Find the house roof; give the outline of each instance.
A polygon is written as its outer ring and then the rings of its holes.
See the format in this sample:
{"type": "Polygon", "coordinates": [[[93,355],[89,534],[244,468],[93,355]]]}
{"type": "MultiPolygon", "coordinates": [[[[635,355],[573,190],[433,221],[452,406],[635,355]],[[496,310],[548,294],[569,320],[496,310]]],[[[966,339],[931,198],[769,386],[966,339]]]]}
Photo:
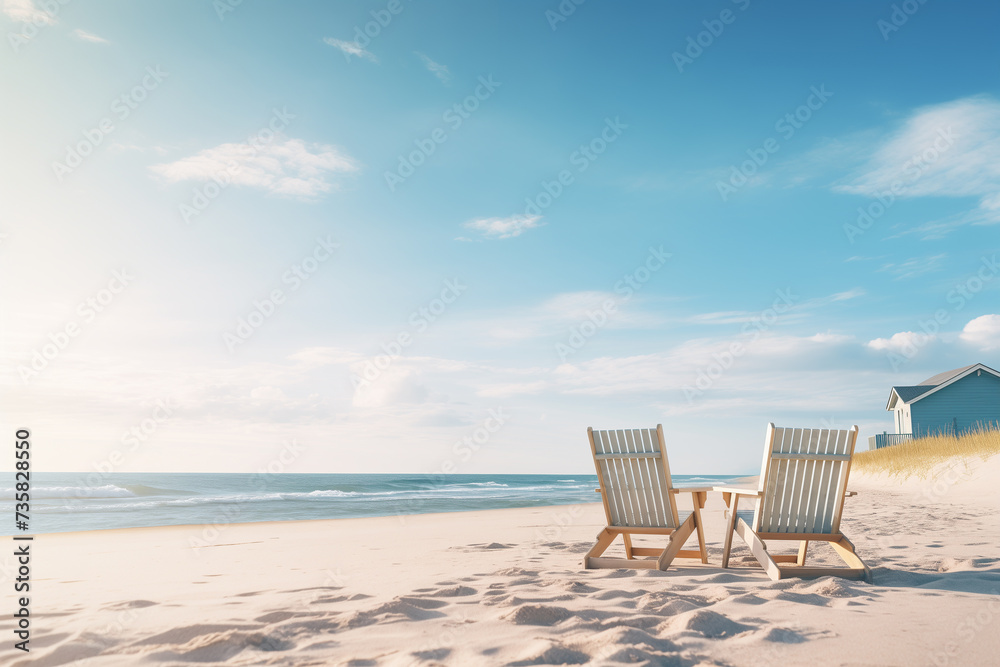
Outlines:
{"type": "Polygon", "coordinates": [[[905,404],[914,402],[968,375],[974,370],[984,370],[1000,378],[1000,373],[995,370],[980,363],[940,373],[925,380],[917,386],[892,386],[886,409],[891,411],[895,406],[896,402],[895,398],[905,404]]]}
{"type": "Polygon", "coordinates": [[[937,386],[943,384],[948,381],[981,364],[975,364],[941,373],[940,373],[918,384],[918,386],[937,386]]]}

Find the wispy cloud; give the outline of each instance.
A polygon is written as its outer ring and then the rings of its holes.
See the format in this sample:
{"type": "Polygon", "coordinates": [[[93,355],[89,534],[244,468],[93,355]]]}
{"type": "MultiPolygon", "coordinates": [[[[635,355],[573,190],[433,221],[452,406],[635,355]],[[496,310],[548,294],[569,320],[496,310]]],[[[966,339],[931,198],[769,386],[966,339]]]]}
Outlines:
{"type": "MultiPolygon", "coordinates": [[[[865,295],[866,291],[861,288],[854,288],[850,290],[835,293],[822,297],[816,297],[800,301],[792,300],[790,312],[781,316],[784,322],[800,321],[809,311],[824,307],[830,304],[854,299],[865,295]]],[[[699,325],[735,325],[750,322],[761,317],[761,311],[736,310],[732,311],[719,311],[695,314],[684,319],[684,323],[699,325]]]]}
{"type": "Polygon", "coordinates": [[[422,53],[416,51],[416,53],[421,59],[426,69],[435,75],[440,80],[444,83],[449,83],[452,77],[448,67],[439,63],[422,53]]]}
{"type": "MultiPolygon", "coordinates": [[[[894,189],[899,197],[975,197],[979,199],[978,220],[987,219],[1000,222],[1000,102],[987,97],[972,97],[918,109],[903,124],[897,132],[877,146],[863,166],[847,182],[834,186],[837,191],[873,197],[894,189]]],[[[975,222],[970,217],[963,222],[975,222]]]]}
{"type": "Polygon", "coordinates": [[[328,37],[323,39],[324,43],[340,50],[349,60],[351,56],[368,59],[373,62],[378,62],[378,58],[372,53],[364,49],[355,41],[349,41],[341,40],[334,38],[328,37]]]}
{"type": "Polygon", "coordinates": [[[298,139],[286,139],[255,147],[245,143],[229,143],[201,151],[194,155],[172,162],[149,167],[153,172],[170,182],[190,180],[207,181],[228,175],[233,184],[259,188],[275,194],[296,197],[311,198],[330,191],[334,186],[329,180],[332,174],[346,174],[359,170],[356,161],[334,146],[319,144],[310,144],[298,139]]]}
{"type": "Polygon", "coordinates": [[[939,270],[947,254],[939,254],[933,256],[913,258],[897,263],[891,262],[884,263],[877,271],[886,272],[893,274],[896,280],[900,280],[912,278],[934,271],[939,270]]]}
{"type": "Polygon", "coordinates": [[[531,229],[541,226],[541,216],[535,215],[515,215],[505,218],[489,218],[477,219],[467,222],[463,226],[468,229],[479,231],[486,239],[503,239],[516,237],[531,229]]]}
{"type": "Polygon", "coordinates": [[[23,23],[50,24],[55,22],[54,16],[37,7],[32,0],[2,0],[2,11],[12,20],[23,23]]]}
{"type": "Polygon", "coordinates": [[[94,34],[78,28],[73,31],[73,34],[78,38],[84,41],[106,44],[110,43],[108,40],[94,34]]]}

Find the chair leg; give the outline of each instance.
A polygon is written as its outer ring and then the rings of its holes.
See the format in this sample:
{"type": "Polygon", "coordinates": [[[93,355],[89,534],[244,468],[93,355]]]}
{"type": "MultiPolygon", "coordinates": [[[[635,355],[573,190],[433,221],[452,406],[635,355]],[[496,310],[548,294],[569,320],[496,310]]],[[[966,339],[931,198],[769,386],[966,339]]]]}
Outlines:
{"type": "Polygon", "coordinates": [[[603,554],[613,541],[616,534],[604,528],[597,536],[597,542],[585,556],[583,560],[583,565],[585,569],[591,569],[590,559],[595,558],[603,554]]]}
{"type": "Polygon", "coordinates": [[[850,568],[861,569],[864,571],[864,580],[872,584],[871,570],[857,555],[853,544],[845,535],[837,542],[830,542],[830,544],[842,559],[850,568]]]}
{"type": "Polygon", "coordinates": [[[695,518],[693,513],[675,530],[670,534],[668,544],[657,560],[657,566],[659,570],[666,570],[668,566],[676,556],[695,529],[695,518]]]}
{"type": "Polygon", "coordinates": [[[626,533],[622,533],[625,549],[626,559],[633,559],[633,549],[632,545],[631,536],[626,533]]]}
{"type": "Polygon", "coordinates": [[[733,537],[735,531],[736,513],[738,502],[738,495],[737,502],[732,505],[729,510],[729,516],[727,521],[722,560],[722,568],[727,569],[731,550],[733,537]]]}
{"type": "Polygon", "coordinates": [[[804,566],[807,554],[808,545],[808,541],[802,541],[799,547],[798,556],[796,562],[798,566],[804,566]]]}
{"type": "Polygon", "coordinates": [[[737,531],[740,536],[749,547],[754,556],[764,569],[766,573],[772,580],[776,581],[782,579],[782,571],[767,551],[766,545],[750,527],[746,522],[741,519],[737,523],[737,531]]]}
{"type": "Polygon", "coordinates": [[[708,564],[708,554],[705,540],[703,524],[700,512],[699,503],[695,502],[693,514],[695,521],[701,562],[704,564],[708,564]]]}

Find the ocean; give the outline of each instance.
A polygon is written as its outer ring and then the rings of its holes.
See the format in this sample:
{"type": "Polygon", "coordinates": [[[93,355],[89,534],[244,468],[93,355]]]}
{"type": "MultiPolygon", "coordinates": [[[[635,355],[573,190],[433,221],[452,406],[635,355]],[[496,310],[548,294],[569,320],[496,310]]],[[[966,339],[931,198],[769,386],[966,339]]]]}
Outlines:
{"type": "MultiPolygon", "coordinates": [[[[32,473],[29,534],[171,525],[212,524],[368,517],[599,502],[597,475],[445,475],[421,474],[265,474],[199,473],[32,473]]],[[[13,473],[5,473],[0,513],[11,518],[0,527],[0,535],[14,534],[13,473]]],[[[673,475],[674,486],[723,485],[740,479],[734,476],[697,476],[673,475]]]]}

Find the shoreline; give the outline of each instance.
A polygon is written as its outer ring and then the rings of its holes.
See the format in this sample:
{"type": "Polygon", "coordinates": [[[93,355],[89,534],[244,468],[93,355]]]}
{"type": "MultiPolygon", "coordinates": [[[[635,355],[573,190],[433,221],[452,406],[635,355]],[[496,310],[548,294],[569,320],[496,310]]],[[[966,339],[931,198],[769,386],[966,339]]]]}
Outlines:
{"type": "MultiPolygon", "coordinates": [[[[243,483],[253,476],[239,474],[213,473],[203,476],[142,474],[111,479],[89,498],[71,495],[81,490],[67,477],[35,479],[36,514],[32,526],[40,535],[146,527],[188,525],[193,526],[313,520],[371,518],[580,504],[601,501],[594,491],[598,484],[594,474],[565,480],[563,475],[468,475],[427,486],[427,480],[376,475],[377,482],[360,481],[356,475],[299,474],[270,479],[265,486],[248,490],[243,483]]],[[[731,484],[747,478],[697,475],[676,480],[677,486],[731,484]]],[[[16,534],[10,525],[4,536],[16,534]]]]}
{"type": "MultiPolygon", "coordinates": [[[[487,509],[455,510],[444,512],[427,512],[403,514],[391,514],[374,516],[279,520],[234,522],[223,524],[194,523],[95,529],[76,531],[64,531],[45,533],[31,533],[36,537],[70,536],[96,534],[107,534],[116,532],[135,531],[178,530],[186,528],[203,528],[207,526],[257,526],[262,527],[301,524],[315,524],[328,523],[382,521],[390,519],[410,517],[441,517],[474,513],[489,513],[518,512],[535,509],[539,510],[556,509],[570,507],[601,507],[601,503],[599,501],[590,503],[568,503],[548,505],[537,505],[487,509]]],[[[0,538],[10,538],[16,535],[15,534],[0,535],[0,538]]],[[[401,524],[407,523],[400,520],[401,524]]]]}

